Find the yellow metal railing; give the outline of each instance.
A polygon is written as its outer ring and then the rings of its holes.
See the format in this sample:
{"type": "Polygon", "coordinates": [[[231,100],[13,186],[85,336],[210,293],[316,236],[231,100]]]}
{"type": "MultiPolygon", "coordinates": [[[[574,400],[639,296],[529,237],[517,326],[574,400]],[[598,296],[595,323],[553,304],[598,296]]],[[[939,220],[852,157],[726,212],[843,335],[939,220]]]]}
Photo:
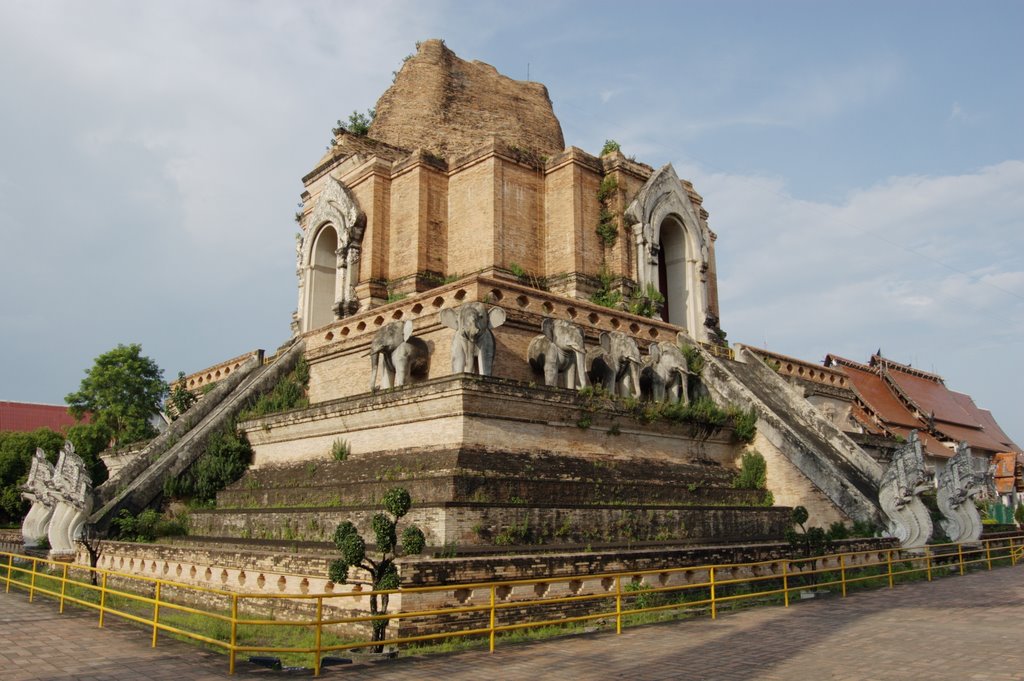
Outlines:
{"type": "Polygon", "coordinates": [[[325,654],[386,644],[392,646],[466,637],[485,639],[492,653],[500,635],[527,629],[613,620],[617,634],[625,624],[649,621],[659,616],[705,613],[716,619],[722,607],[733,607],[745,601],[791,605],[792,596],[808,590],[835,589],[845,598],[853,587],[894,586],[898,582],[964,573],[969,569],[992,569],[997,565],[1016,565],[1024,560],[1024,534],[966,544],[940,544],[911,549],[886,548],[748,563],[695,566],[546,578],[405,588],[400,590],[303,594],[239,593],[9,553],[0,553],[0,572],[7,593],[13,588],[27,590],[29,601],[42,594],[58,601],[61,613],[68,602],[98,611],[100,628],[109,614],[152,628],[151,645],[156,647],[160,632],[197,641],[224,650],[229,658],[229,673],[234,673],[238,653],[257,653],[313,655],[313,673],[318,675],[325,654]],[[381,621],[401,621],[433,631],[388,638],[384,641],[342,640],[343,631],[381,621]],[[399,612],[371,615],[359,612],[366,609],[352,599],[386,595],[403,599],[399,612]],[[533,589],[533,598],[511,598],[517,589],[533,589]],[[440,598],[460,605],[422,608],[440,598]],[[283,610],[282,617],[265,617],[283,610]]]}

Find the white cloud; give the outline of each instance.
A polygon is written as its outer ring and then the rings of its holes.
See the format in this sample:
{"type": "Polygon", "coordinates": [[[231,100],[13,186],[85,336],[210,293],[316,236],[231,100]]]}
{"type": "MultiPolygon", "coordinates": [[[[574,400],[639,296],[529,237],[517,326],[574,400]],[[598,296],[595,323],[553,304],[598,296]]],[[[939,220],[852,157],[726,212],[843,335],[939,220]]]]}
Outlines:
{"type": "Polygon", "coordinates": [[[992,348],[986,361],[1001,364],[1007,377],[1024,374],[1024,260],[1024,161],[1009,161],[953,177],[894,177],[878,185],[853,192],[841,203],[810,202],[790,196],[782,179],[708,172],[698,166],[676,165],[680,175],[692,179],[711,215],[710,226],[716,232],[722,321],[732,340],[761,345],[767,337],[773,349],[817,362],[829,351],[864,359],[880,345],[897,361],[920,360],[951,379],[951,387],[971,393],[994,409],[1004,426],[1019,433],[1022,425],[1010,416],[1024,412],[1024,401],[1016,389],[972,380],[971,363],[979,361],[975,350],[983,345],[992,348]]]}

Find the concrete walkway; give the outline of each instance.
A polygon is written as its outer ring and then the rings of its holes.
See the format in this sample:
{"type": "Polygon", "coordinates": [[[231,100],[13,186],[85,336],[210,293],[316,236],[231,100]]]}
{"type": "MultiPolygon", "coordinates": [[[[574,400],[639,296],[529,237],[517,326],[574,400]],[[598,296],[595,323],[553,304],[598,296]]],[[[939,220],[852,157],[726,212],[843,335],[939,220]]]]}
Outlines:
{"type": "MultiPolygon", "coordinates": [[[[723,614],[716,622],[706,618],[628,629],[621,635],[599,633],[537,643],[499,646],[494,655],[478,652],[430,657],[410,657],[375,664],[325,668],[324,679],[479,679],[496,680],[573,679],[679,679],[706,681],[848,680],[853,681],[1016,681],[1024,678],[1024,567],[1017,567],[851,594],[845,601],[834,597],[801,602],[790,608],[764,607],[723,614]]],[[[93,679],[164,680],[289,677],[240,662],[237,676],[227,676],[227,657],[166,638],[153,650],[147,630],[115,621],[98,630],[95,614],[71,610],[61,616],[52,600],[29,603],[24,592],[0,593],[0,677],[6,681],[93,679]]]]}

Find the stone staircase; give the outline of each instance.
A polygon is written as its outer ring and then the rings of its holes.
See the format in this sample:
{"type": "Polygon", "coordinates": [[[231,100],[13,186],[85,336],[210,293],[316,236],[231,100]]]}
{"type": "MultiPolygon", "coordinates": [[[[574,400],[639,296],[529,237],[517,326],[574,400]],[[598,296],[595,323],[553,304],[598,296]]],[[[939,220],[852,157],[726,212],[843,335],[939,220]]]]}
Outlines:
{"type": "Polygon", "coordinates": [[[878,486],[883,471],[879,464],[817,410],[753,353],[741,346],[734,360],[716,358],[703,351],[705,368],[702,379],[714,397],[724,402],[753,406],[758,414],[758,432],[765,437],[805,476],[840,509],[853,519],[878,522],[882,516],[878,503],[878,486]]]}
{"type": "Polygon", "coordinates": [[[304,344],[302,340],[293,339],[281,348],[270,363],[264,364],[254,357],[223,381],[144,449],[139,456],[96,490],[95,509],[88,522],[101,533],[106,531],[115,515],[123,508],[137,514],[161,495],[166,478],[181,474],[203,454],[207,438],[227,424],[256,397],[272,389],[296,364],[302,355],[304,344]]]}

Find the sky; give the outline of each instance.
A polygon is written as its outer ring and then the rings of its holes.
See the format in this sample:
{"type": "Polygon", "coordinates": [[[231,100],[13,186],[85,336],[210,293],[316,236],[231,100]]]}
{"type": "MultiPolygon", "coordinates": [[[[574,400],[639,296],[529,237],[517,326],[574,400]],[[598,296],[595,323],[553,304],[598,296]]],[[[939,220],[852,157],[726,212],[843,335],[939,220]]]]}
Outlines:
{"type": "Polygon", "coordinates": [[[669,162],[701,192],[717,242],[721,319],[730,339],[817,362],[830,352],[863,362],[874,352],[943,376],[952,389],[969,394],[1024,446],[1024,76],[1024,1],[686,2],[448,2],[424,0],[360,2],[0,1],[0,399],[60,404],[77,386],[95,357],[121,343],[140,343],[170,379],[260,347],[272,351],[287,340],[296,298],[293,219],[304,176],[322,155],[335,120],[372,107],[418,40],[441,37],[463,59],[487,61],[507,76],[546,83],[568,144],[597,154],[607,138],[654,168],[669,162]]]}

